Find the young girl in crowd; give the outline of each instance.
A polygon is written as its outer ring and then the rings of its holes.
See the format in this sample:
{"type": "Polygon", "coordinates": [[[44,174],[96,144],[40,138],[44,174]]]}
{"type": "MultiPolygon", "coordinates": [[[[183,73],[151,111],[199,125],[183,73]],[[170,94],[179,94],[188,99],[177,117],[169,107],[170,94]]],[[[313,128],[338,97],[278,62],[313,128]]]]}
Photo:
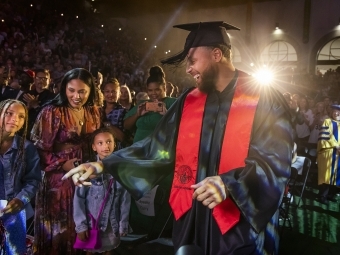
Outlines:
{"type": "Polygon", "coordinates": [[[0,198],[3,206],[0,210],[0,254],[12,255],[22,254],[26,254],[26,220],[33,216],[33,210],[29,201],[35,196],[35,194],[41,181],[41,172],[39,164],[39,155],[34,145],[26,139],[28,114],[26,106],[20,101],[11,99],[0,102],[0,198]]]}
{"type": "MultiPolygon", "coordinates": [[[[101,215],[98,220],[98,226],[101,230],[100,234],[102,246],[100,249],[87,251],[87,255],[97,252],[109,255],[111,250],[117,248],[120,243],[120,236],[125,236],[128,232],[128,223],[131,198],[125,189],[117,182],[113,180],[111,191],[105,204],[101,215]]],[[[100,209],[102,202],[109,187],[108,188],[112,176],[108,174],[103,174],[91,180],[92,185],[90,186],[76,187],[74,198],[74,213],[73,213],[78,240],[79,239],[85,242],[88,236],[88,231],[92,225],[91,218],[90,220],[87,213],[91,213],[95,219],[96,218],[100,209]]],[[[115,146],[114,137],[108,128],[97,129],[93,134],[92,149],[97,155],[97,160],[99,161],[108,156],[113,152],[115,146]]]]}

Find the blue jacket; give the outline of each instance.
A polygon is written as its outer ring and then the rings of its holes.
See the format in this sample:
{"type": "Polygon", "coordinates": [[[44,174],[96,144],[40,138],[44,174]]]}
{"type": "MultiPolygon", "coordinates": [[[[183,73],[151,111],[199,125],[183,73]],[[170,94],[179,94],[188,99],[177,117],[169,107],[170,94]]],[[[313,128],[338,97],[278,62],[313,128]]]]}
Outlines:
{"type": "Polygon", "coordinates": [[[37,191],[42,178],[41,173],[40,163],[40,159],[37,151],[34,145],[30,142],[26,140],[24,146],[24,162],[19,162],[19,167],[17,171],[13,172],[14,163],[18,160],[17,155],[18,149],[20,145],[21,137],[16,135],[13,140],[12,146],[8,150],[4,155],[0,156],[0,159],[3,165],[4,171],[4,182],[6,199],[9,201],[15,198],[20,199],[23,203],[25,207],[26,215],[27,219],[33,216],[34,212],[30,203],[30,201],[35,195],[37,191]]]}
{"type": "MultiPolygon", "coordinates": [[[[89,212],[96,218],[106,193],[111,175],[105,175],[102,180],[102,175],[101,175],[91,180],[92,186],[75,187],[73,215],[76,227],[75,229],[77,233],[82,232],[91,228],[91,221],[87,215],[89,212]]],[[[130,194],[117,182],[113,181],[111,192],[106,203],[98,224],[101,231],[105,231],[110,224],[116,237],[119,237],[119,233],[125,232],[127,233],[129,229],[128,223],[131,198],[130,194]]]]}

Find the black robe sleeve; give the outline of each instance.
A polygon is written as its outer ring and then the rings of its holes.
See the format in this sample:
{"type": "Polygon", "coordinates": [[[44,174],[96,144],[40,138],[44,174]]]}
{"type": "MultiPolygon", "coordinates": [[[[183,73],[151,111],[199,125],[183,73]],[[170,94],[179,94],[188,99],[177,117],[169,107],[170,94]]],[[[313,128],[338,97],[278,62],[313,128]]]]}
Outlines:
{"type": "Polygon", "coordinates": [[[179,120],[181,115],[183,102],[186,95],[190,90],[188,90],[172,105],[160,121],[152,134],[146,138],[124,149],[119,150],[103,160],[104,170],[113,175],[128,191],[132,196],[136,200],[142,197],[144,193],[145,193],[151,189],[164,178],[170,174],[173,175],[175,162],[175,153],[179,120]]]}
{"type": "Polygon", "coordinates": [[[233,170],[221,176],[231,196],[247,220],[258,233],[264,229],[279,207],[287,181],[290,175],[290,169],[293,146],[293,130],[291,124],[291,117],[289,109],[282,96],[278,91],[267,88],[262,89],[254,120],[248,157],[245,159],[246,167],[233,170]]]}

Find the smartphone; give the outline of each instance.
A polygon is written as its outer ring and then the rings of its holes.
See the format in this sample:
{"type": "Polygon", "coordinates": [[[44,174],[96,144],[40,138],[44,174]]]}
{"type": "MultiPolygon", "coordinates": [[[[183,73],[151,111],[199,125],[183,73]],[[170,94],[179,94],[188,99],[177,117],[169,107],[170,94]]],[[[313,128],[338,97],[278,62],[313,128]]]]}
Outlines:
{"type": "Polygon", "coordinates": [[[74,162],[73,163],[74,167],[76,167],[80,165],[81,163],[79,160],[74,162]]]}
{"type": "Polygon", "coordinates": [[[162,112],[163,110],[163,103],[159,102],[146,102],[145,107],[145,108],[147,111],[162,112]]]}
{"type": "Polygon", "coordinates": [[[7,206],[8,202],[7,200],[0,200],[0,218],[3,214],[1,211],[7,206]]]}

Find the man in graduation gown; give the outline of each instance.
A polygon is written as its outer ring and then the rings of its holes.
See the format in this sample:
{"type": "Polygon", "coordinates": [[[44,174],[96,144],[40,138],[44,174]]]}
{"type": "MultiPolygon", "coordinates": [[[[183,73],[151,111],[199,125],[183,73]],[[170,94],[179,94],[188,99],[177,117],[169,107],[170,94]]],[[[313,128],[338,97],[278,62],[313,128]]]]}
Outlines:
{"type": "Polygon", "coordinates": [[[250,76],[234,68],[231,61],[231,45],[226,30],[239,29],[224,22],[206,22],[175,26],[190,31],[182,52],[164,61],[163,64],[178,64],[186,59],[186,71],[196,79],[197,87],[182,94],[164,116],[152,135],[128,148],[119,151],[100,162],[83,164],[66,174],[63,179],[72,176],[75,185],[88,185],[87,179],[90,174],[106,171],[112,174],[137,199],[168,175],[173,175],[173,180],[169,201],[174,214],[173,240],[175,251],[186,245],[195,245],[205,254],[215,255],[240,254],[276,254],[278,247],[278,210],[290,172],[293,143],[293,132],[290,120],[289,108],[281,94],[272,88],[260,86],[254,82],[250,76]]]}
{"type": "Polygon", "coordinates": [[[328,200],[336,202],[335,195],[337,191],[336,187],[340,187],[340,162],[339,158],[340,142],[339,136],[340,126],[340,105],[332,105],[332,114],[331,118],[327,118],[323,123],[320,129],[317,147],[318,176],[319,194],[319,202],[326,204],[328,203],[328,200]]]}

